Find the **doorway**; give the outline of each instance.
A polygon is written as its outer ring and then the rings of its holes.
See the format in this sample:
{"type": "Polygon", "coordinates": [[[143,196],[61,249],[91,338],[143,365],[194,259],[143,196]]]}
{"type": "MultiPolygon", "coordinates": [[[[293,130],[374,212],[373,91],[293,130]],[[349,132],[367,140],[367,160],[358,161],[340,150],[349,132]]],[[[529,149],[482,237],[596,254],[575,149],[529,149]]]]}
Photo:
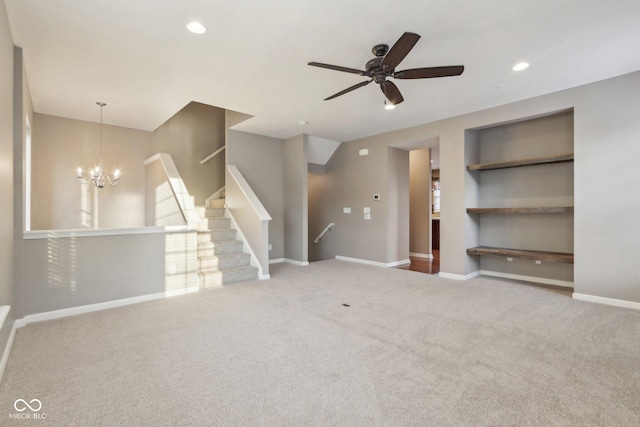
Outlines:
{"type": "Polygon", "coordinates": [[[409,220],[410,248],[409,253],[411,262],[401,268],[431,274],[438,274],[440,270],[439,242],[440,200],[439,169],[439,147],[436,143],[434,146],[410,150],[409,157],[409,171],[410,199],[409,220]]]}

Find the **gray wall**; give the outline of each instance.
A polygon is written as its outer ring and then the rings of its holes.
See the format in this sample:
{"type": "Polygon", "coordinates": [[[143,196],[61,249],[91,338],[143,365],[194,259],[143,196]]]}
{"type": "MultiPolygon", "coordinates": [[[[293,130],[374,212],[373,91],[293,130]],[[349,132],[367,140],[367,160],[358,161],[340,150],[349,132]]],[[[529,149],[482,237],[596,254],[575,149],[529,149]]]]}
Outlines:
{"type": "MultiPolygon", "coordinates": [[[[322,186],[314,182],[313,199],[321,198],[322,203],[313,202],[317,209],[309,215],[318,218],[314,223],[324,224],[322,228],[332,221],[336,224],[333,231],[326,236],[315,248],[314,259],[333,259],[336,255],[385,263],[387,262],[387,211],[389,204],[396,202],[396,197],[390,194],[390,187],[387,181],[387,163],[389,159],[388,140],[378,142],[356,141],[340,145],[326,166],[326,173],[313,180],[322,179],[322,186]],[[371,207],[371,220],[363,220],[363,207],[371,207]],[[358,151],[366,147],[369,151],[368,156],[359,156],[358,151]],[[380,194],[380,201],[373,201],[373,194],[380,194]],[[343,207],[351,207],[351,213],[343,213],[343,207]]],[[[408,204],[405,222],[408,234],[408,204]]],[[[406,173],[408,182],[408,152],[407,154],[406,173]]],[[[317,236],[314,231],[311,240],[317,236]]],[[[408,243],[404,249],[408,252],[408,243]]]]}
{"type": "Polygon", "coordinates": [[[236,166],[242,174],[272,218],[269,224],[269,243],[273,245],[269,255],[269,259],[280,259],[284,257],[284,202],[283,141],[279,139],[237,131],[229,130],[227,134],[227,143],[226,154],[228,163],[236,166]]]}
{"type": "Polygon", "coordinates": [[[27,315],[165,292],[178,292],[197,285],[197,242],[196,233],[167,233],[128,235],[70,237],[59,237],[52,231],[49,238],[25,240],[25,257],[29,260],[24,282],[25,304],[23,315],[27,315]],[[171,265],[175,266],[175,274],[170,269],[171,265]]]}
{"type": "Polygon", "coordinates": [[[215,107],[195,102],[191,102],[154,131],[152,137],[152,145],[146,157],[162,152],[171,154],[175,164],[190,194],[195,197],[195,205],[204,205],[206,199],[224,186],[225,151],[219,154],[205,164],[199,164],[201,160],[225,145],[225,110],[215,107]]]}
{"type": "MultiPolygon", "coordinates": [[[[410,199],[409,176],[409,151],[388,147],[387,178],[387,226],[386,262],[391,263],[409,261],[409,246],[410,242],[409,233],[410,199]]],[[[381,201],[375,201],[372,196],[370,200],[372,201],[372,206],[376,207],[381,201]]]]}
{"type": "MultiPolygon", "coordinates": [[[[137,227],[144,226],[144,162],[150,149],[151,133],[120,127],[104,125],[103,136],[103,163],[107,173],[118,167],[122,170],[122,178],[117,186],[97,190],[94,185],[81,184],[75,176],[75,169],[80,165],[86,170],[98,164],[99,152],[100,124],[35,113],[33,129],[32,158],[33,175],[32,194],[32,230],[137,227]]],[[[89,102],[87,108],[95,108],[98,115],[98,107],[89,102]]],[[[106,106],[104,112],[106,118],[110,106],[106,106]]]]}
{"type": "Polygon", "coordinates": [[[283,158],[284,184],[284,258],[301,262],[308,262],[308,167],[306,134],[284,140],[283,146],[284,154],[283,158]]]}
{"type": "MultiPolygon", "coordinates": [[[[334,175],[339,179],[329,179],[327,190],[337,196],[328,200],[323,209],[335,216],[341,215],[342,206],[355,205],[354,201],[365,198],[383,186],[387,178],[387,160],[385,155],[377,155],[385,147],[439,136],[440,143],[442,204],[441,227],[441,272],[462,276],[478,271],[477,259],[466,254],[466,249],[478,241],[478,230],[465,211],[468,205],[477,195],[468,195],[466,185],[470,179],[466,169],[465,134],[468,129],[475,129],[548,114],[573,108],[575,141],[574,188],[575,210],[574,216],[575,246],[574,286],[575,292],[640,302],[640,287],[634,265],[637,243],[640,239],[640,228],[636,219],[640,206],[640,198],[634,196],[640,183],[640,169],[633,164],[640,155],[640,146],[637,142],[640,130],[637,114],[640,109],[640,98],[636,96],[640,81],[640,71],[616,78],[457,117],[343,143],[328,163],[327,174],[334,175]],[[358,148],[369,148],[370,154],[367,159],[357,157],[358,148]]],[[[377,227],[355,223],[344,225],[335,248],[335,254],[378,261],[384,261],[387,212],[382,210],[372,217],[383,216],[377,227]]]]}
{"type": "Polygon", "coordinates": [[[431,254],[431,176],[430,149],[411,150],[409,167],[410,173],[410,242],[409,249],[411,253],[421,254],[426,255],[431,254]]]}
{"type": "Polygon", "coordinates": [[[0,306],[5,305],[13,306],[4,325],[0,325],[0,352],[4,351],[15,318],[14,277],[14,219],[14,191],[13,126],[14,47],[9,29],[4,1],[0,0],[0,91],[1,95],[0,100],[0,306]]]}

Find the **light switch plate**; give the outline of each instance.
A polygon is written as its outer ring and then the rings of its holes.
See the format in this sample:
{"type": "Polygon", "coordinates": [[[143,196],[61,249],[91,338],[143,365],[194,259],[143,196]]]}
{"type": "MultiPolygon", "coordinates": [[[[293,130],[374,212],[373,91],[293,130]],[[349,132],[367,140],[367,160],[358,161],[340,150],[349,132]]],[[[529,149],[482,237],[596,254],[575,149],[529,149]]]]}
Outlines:
{"type": "Polygon", "coordinates": [[[349,207],[343,207],[343,213],[348,214],[352,213],[351,212],[351,208],[349,207]]]}
{"type": "Polygon", "coordinates": [[[363,213],[371,213],[371,208],[369,207],[364,207],[363,209],[363,213]]]}

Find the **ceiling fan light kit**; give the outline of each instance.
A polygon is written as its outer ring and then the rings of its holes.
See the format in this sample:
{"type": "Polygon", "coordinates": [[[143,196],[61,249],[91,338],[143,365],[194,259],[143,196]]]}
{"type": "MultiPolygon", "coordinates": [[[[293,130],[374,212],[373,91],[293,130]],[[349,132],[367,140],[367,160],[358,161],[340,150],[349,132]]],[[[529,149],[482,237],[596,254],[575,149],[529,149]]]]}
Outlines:
{"type": "Polygon", "coordinates": [[[352,86],[324,99],[330,100],[367,85],[372,82],[377,83],[390,104],[385,103],[385,108],[392,109],[398,104],[405,101],[397,86],[387,78],[404,79],[422,79],[462,75],[465,67],[461,65],[453,66],[429,67],[395,71],[396,68],[413,48],[420,38],[417,33],[405,32],[391,48],[385,44],[377,44],[371,49],[375,57],[367,62],[364,71],[351,68],[316,62],[309,62],[308,65],[323,68],[365,76],[371,79],[352,86]]]}

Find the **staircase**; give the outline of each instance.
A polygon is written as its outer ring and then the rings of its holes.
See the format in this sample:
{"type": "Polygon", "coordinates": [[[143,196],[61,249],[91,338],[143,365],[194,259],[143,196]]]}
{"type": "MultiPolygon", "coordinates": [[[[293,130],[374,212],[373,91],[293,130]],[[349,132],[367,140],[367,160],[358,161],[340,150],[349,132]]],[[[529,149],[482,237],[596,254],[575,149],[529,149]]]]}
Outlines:
{"type": "Polygon", "coordinates": [[[198,212],[203,219],[198,229],[198,242],[197,246],[199,267],[198,265],[198,273],[200,288],[210,288],[245,281],[257,279],[257,268],[250,266],[250,255],[243,252],[243,242],[236,239],[237,231],[231,227],[230,219],[225,217],[225,198],[207,200],[207,205],[203,207],[197,207],[198,212]]]}

